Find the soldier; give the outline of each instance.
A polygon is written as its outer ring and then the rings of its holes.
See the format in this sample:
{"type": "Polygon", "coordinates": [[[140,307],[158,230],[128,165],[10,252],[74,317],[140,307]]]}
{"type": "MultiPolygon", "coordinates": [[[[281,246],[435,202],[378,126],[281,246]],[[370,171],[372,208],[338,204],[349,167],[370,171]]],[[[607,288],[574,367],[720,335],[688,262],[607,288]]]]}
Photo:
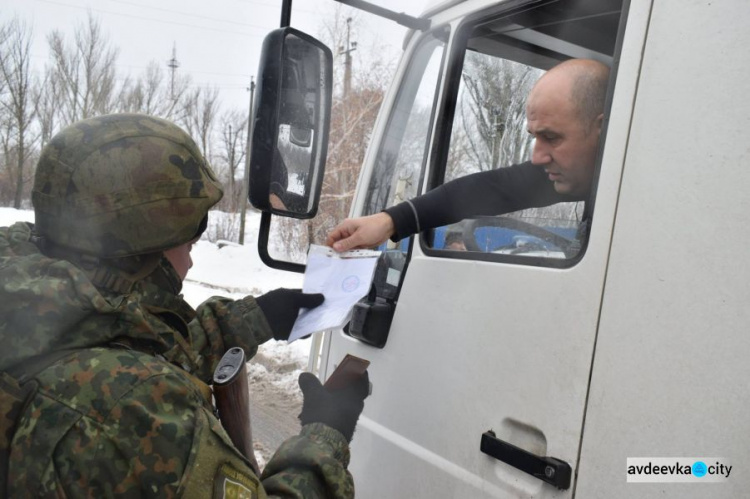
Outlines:
{"type": "Polygon", "coordinates": [[[19,223],[0,229],[0,375],[0,388],[30,395],[13,405],[17,419],[9,428],[7,411],[0,440],[7,451],[0,463],[7,471],[7,488],[0,495],[12,497],[353,497],[353,479],[347,470],[350,441],[368,390],[366,377],[350,389],[329,393],[312,374],[304,373],[299,381],[304,396],[301,434],[284,442],[259,478],[230,440],[215,415],[208,386],[217,363],[229,348],[241,347],[250,358],[268,338],[287,339],[299,309],[320,305],[323,295],[303,295],[299,291],[279,289],[262,296],[232,300],[213,297],[194,310],[179,295],[190,261],[190,248],[205,229],[208,210],[220,200],[223,193],[211,169],[191,138],[171,122],[143,115],[119,114],[84,120],[61,130],[41,152],[32,194],[36,224],[19,223]]]}

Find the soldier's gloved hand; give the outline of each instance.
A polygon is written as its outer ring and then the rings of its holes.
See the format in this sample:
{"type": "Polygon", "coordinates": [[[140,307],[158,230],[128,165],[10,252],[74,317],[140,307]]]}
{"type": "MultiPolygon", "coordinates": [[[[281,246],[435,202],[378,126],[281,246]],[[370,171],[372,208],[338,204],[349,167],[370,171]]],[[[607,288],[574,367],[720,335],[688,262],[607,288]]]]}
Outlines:
{"type": "Polygon", "coordinates": [[[323,386],[315,375],[304,371],[299,377],[298,383],[303,393],[303,406],[299,418],[302,425],[313,423],[322,423],[337,430],[346,438],[347,442],[351,442],[357,421],[364,407],[364,399],[369,395],[369,378],[367,372],[354,383],[344,388],[333,391],[329,391],[323,386]]]}
{"type": "Polygon", "coordinates": [[[306,294],[298,289],[290,289],[280,288],[269,292],[256,298],[256,302],[264,314],[272,330],[274,339],[279,340],[287,340],[290,334],[299,312],[303,308],[315,308],[324,302],[324,295],[319,293],[313,294],[306,294]]]}

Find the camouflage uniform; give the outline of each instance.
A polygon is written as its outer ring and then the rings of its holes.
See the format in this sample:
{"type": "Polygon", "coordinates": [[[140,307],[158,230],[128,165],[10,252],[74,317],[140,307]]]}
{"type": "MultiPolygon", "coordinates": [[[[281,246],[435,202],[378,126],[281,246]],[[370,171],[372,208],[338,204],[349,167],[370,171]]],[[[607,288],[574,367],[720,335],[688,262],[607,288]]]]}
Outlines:
{"type": "Polygon", "coordinates": [[[269,325],[252,296],[236,301],[212,297],[194,311],[178,294],[182,283],[171,265],[159,252],[164,242],[143,227],[117,232],[118,218],[128,215],[113,187],[143,181],[151,190],[135,203],[143,222],[175,228],[168,236],[174,244],[193,239],[208,208],[220,199],[221,191],[191,140],[184,155],[170,152],[169,159],[188,194],[176,193],[170,175],[151,171],[148,166],[171,148],[151,136],[174,134],[175,126],[146,116],[122,116],[93,119],[72,126],[45,149],[40,163],[51,156],[79,171],[79,176],[36,178],[34,200],[40,232],[59,244],[61,240],[82,253],[60,255],[37,239],[32,224],[20,223],[0,230],[0,370],[21,373],[25,381],[38,383],[38,391],[23,413],[11,442],[8,497],[353,497],[353,482],[347,470],[350,450],[342,434],[319,422],[304,426],[299,436],[287,440],[267,465],[261,482],[227,435],[216,417],[207,383],[224,351],[237,345],[253,356],[259,344],[273,337],[269,325]],[[81,183],[97,181],[96,165],[105,162],[137,166],[129,171],[124,166],[109,186],[76,204],[41,217],[39,207],[56,195],[54,189],[96,191],[81,183]],[[117,141],[97,137],[97,126],[115,127],[124,122],[129,131],[116,130],[117,141]],[[73,157],[64,146],[73,134],[80,147],[73,157]],[[131,244],[133,229],[143,236],[137,248],[131,244]],[[197,157],[203,164],[187,165],[197,157]]]}

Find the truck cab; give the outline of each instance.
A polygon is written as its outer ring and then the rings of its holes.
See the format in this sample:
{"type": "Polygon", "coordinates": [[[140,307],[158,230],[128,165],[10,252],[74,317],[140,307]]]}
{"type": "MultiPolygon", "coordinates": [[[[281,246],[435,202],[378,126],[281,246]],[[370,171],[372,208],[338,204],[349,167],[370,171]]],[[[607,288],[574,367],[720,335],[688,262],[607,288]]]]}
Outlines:
{"type": "MultiPolygon", "coordinates": [[[[359,497],[460,498],[742,497],[750,479],[742,474],[700,477],[650,476],[651,484],[629,474],[631,459],[741,464],[750,461],[747,422],[750,337],[750,267],[739,258],[750,245],[747,217],[750,151],[747,46],[750,42],[750,6],[744,0],[597,0],[471,0],[439,2],[422,13],[404,42],[404,52],[374,128],[349,216],[371,215],[462,176],[527,161],[534,143],[525,124],[526,97],[538,78],[557,63],[573,58],[595,59],[611,68],[593,187],[587,199],[499,216],[484,216],[422,232],[400,242],[382,246],[384,285],[375,289],[384,310],[371,312],[363,325],[325,332],[312,355],[323,380],[348,353],[368,360],[372,389],[352,442],[350,467],[359,497]]],[[[286,214],[266,205],[267,217],[286,214]]]]}

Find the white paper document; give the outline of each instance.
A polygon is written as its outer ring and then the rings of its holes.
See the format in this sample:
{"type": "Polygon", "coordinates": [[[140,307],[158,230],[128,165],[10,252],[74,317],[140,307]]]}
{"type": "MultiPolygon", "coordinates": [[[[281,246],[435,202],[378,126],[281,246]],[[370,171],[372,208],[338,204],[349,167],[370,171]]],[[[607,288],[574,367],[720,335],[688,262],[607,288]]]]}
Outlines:
{"type": "Polygon", "coordinates": [[[369,292],[373,278],[376,264],[381,252],[370,250],[354,250],[338,253],[328,247],[311,244],[304,278],[303,293],[322,293],[325,297],[324,303],[316,308],[302,311],[296,321],[289,338],[290,342],[310,334],[329,329],[343,327],[349,319],[353,306],[369,292]]]}

